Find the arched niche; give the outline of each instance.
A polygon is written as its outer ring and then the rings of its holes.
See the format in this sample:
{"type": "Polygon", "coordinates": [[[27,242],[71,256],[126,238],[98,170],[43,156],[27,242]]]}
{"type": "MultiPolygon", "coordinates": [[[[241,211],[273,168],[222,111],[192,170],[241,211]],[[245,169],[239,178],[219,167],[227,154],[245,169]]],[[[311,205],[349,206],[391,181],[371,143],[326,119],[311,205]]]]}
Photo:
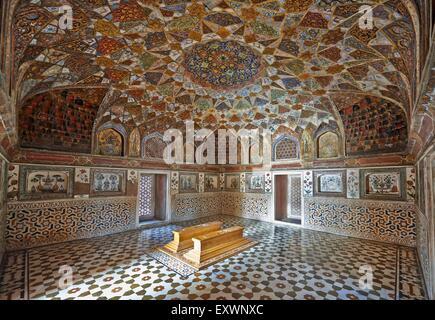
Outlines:
{"type": "Polygon", "coordinates": [[[143,138],[142,143],[142,158],[149,160],[163,160],[163,156],[164,150],[166,146],[166,143],[164,142],[162,134],[156,132],[148,135],[143,138]]]}
{"type": "Polygon", "coordinates": [[[299,142],[297,138],[291,135],[287,134],[283,134],[274,139],[272,147],[272,160],[278,162],[282,161],[286,161],[299,160],[300,156],[300,146],[299,142]]]}
{"type": "Polygon", "coordinates": [[[341,144],[340,139],[337,133],[331,131],[327,131],[319,135],[317,138],[316,154],[318,159],[326,159],[337,158],[341,156],[340,148],[341,144]]]}
{"type": "Polygon", "coordinates": [[[114,156],[124,156],[126,148],[126,139],[127,133],[122,125],[118,124],[107,123],[99,127],[96,133],[94,153],[99,155],[114,156]]]}

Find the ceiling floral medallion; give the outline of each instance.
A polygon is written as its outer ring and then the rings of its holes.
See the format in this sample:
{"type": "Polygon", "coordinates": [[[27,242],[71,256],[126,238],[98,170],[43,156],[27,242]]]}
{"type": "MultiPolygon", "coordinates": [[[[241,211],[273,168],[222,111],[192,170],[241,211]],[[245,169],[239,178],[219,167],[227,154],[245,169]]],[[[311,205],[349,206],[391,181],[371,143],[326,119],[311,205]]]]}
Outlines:
{"type": "Polygon", "coordinates": [[[192,81],[206,88],[211,88],[216,90],[223,91],[238,89],[254,82],[262,73],[264,66],[261,56],[262,55],[249,46],[233,40],[222,41],[218,40],[213,40],[208,42],[196,44],[186,53],[183,64],[187,77],[192,81]]]}

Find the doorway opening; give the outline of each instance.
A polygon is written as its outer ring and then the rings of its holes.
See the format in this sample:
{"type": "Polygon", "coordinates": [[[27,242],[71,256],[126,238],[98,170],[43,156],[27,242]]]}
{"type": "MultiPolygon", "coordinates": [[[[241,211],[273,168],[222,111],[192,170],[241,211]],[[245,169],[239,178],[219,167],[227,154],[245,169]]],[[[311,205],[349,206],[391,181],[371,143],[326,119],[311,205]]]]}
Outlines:
{"type": "Polygon", "coordinates": [[[149,174],[141,173],[140,175],[138,195],[138,220],[139,224],[150,223],[157,221],[167,221],[166,211],[167,212],[167,174],[149,174]]]}
{"type": "Polygon", "coordinates": [[[300,225],[302,224],[303,206],[302,174],[283,174],[281,175],[275,175],[275,200],[275,220],[300,225]]]}

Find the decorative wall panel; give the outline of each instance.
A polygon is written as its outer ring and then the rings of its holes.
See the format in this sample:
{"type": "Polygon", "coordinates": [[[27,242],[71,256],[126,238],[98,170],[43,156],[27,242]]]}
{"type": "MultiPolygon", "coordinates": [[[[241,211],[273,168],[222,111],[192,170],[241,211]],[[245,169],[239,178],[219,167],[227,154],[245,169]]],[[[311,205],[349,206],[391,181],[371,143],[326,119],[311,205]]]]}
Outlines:
{"type": "Polygon", "coordinates": [[[263,173],[248,173],[250,174],[246,174],[246,192],[259,193],[263,193],[265,188],[265,174],[263,173]]]}
{"type": "Polygon", "coordinates": [[[220,183],[220,189],[222,192],[225,188],[225,175],[226,174],[222,173],[221,172],[219,181],[220,183]]]}
{"type": "Polygon", "coordinates": [[[406,116],[402,109],[397,107],[394,103],[382,98],[372,97],[366,97],[357,102],[347,106],[340,111],[340,115],[342,119],[345,130],[346,142],[346,150],[349,155],[358,155],[371,154],[385,152],[397,152],[404,151],[407,144],[408,138],[406,116]]]}
{"type": "Polygon", "coordinates": [[[245,173],[241,173],[240,176],[240,192],[247,192],[245,191],[249,190],[249,181],[247,181],[247,174],[245,173]]]}
{"type": "Polygon", "coordinates": [[[350,169],[348,170],[347,171],[347,198],[353,198],[358,199],[360,195],[360,189],[359,177],[360,179],[359,173],[359,169],[350,169]]]}
{"type": "Polygon", "coordinates": [[[345,197],[346,193],[346,170],[341,170],[337,171],[314,171],[314,196],[326,196],[341,197],[345,197]]]}
{"type": "Polygon", "coordinates": [[[127,177],[128,182],[132,183],[133,184],[139,183],[138,182],[138,171],[134,170],[128,170],[127,177]]]}
{"type": "Polygon", "coordinates": [[[136,210],[136,197],[126,198],[75,200],[62,200],[38,202],[24,202],[8,204],[6,239],[7,250],[13,250],[44,245],[59,242],[105,235],[135,228],[136,210]]]}
{"type": "Polygon", "coordinates": [[[137,128],[136,128],[130,133],[129,137],[128,146],[128,153],[130,157],[140,157],[141,140],[140,137],[139,129],[137,128]]]}
{"type": "Polygon", "coordinates": [[[416,240],[416,214],[414,205],[406,202],[376,201],[348,199],[317,198],[305,198],[304,226],[312,229],[350,236],[394,243],[410,246],[415,246],[416,240]]]}
{"type": "Polygon", "coordinates": [[[269,194],[249,193],[228,192],[221,193],[222,214],[226,214],[239,216],[247,218],[260,220],[265,221],[272,221],[273,219],[271,211],[272,196],[269,194]]]}
{"type": "Polygon", "coordinates": [[[265,175],[265,193],[271,193],[272,191],[272,173],[270,172],[266,172],[265,175]]]}
{"type": "Polygon", "coordinates": [[[405,188],[406,182],[406,168],[388,168],[384,169],[360,169],[360,181],[361,185],[360,194],[361,198],[374,199],[406,200],[406,192],[405,188]]]}
{"type": "Polygon", "coordinates": [[[174,221],[186,220],[198,218],[200,217],[213,215],[221,213],[221,202],[220,193],[206,192],[208,193],[177,194],[175,197],[175,203],[171,220],[174,221]]]}
{"type": "Polygon", "coordinates": [[[89,184],[90,182],[90,168],[84,167],[78,167],[76,168],[75,169],[74,182],[79,183],[85,184],[89,184]]]}
{"type": "Polygon", "coordinates": [[[8,182],[7,189],[7,197],[9,201],[14,201],[18,200],[19,180],[19,166],[14,164],[9,164],[8,169],[8,179],[7,184],[8,182]]]}
{"type": "Polygon", "coordinates": [[[56,90],[49,93],[42,93],[26,100],[20,109],[18,123],[21,147],[38,148],[73,152],[90,153],[91,149],[91,136],[95,118],[99,107],[107,89],[101,89],[93,88],[92,90],[86,89],[74,89],[56,90]]]}
{"type": "Polygon", "coordinates": [[[219,185],[219,176],[218,174],[214,174],[206,173],[204,177],[204,191],[207,192],[217,192],[220,190],[219,185]]]}
{"type": "Polygon", "coordinates": [[[416,171],[414,167],[410,168],[406,168],[406,190],[407,200],[412,202],[415,201],[416,195],[416,171]]]}
{"type": "Polygon", "coordinates": [[[303,175],[304,182],[303,180],[304,186],[304,197],[312,197],[313,195],[313,172],[311,171],[304,171],[304,177],[303,175]]]}
{"type": "Polygon", "coordinates": [[[126,170],[96,169],[91,169],[91,195],[96,196],[116,196],[125,195],[126,189],[126,170]]]}
{"type": "Polygon", "coordinates": [[[228,191],[232,191],[239,192],[240,190],[240,174],[226,174],[225,177],[225,190],[228,191]]]}
{"type": "Polygon", "coordinates": [[[200,193],[204,192],[205,185],[204,174],[205,173],[199,173],[198,176],[198,192],[200,192],[200,193]]]}
{"type": "Polygon", "coordinates": [[[164,151],[166,144],[163,140],[163,136],[159,133],[156,132],[144,137],[142,144],[143,153],[143,158],[146,159],[160,161],[163,159],[164,151]]]}
{"type": "Polygon", "coordinates": [[[171,174],[171,194],[177,194],[179,190],[179,173],[176,171],[172,171],[171,174]]]}
{"type": "Polygon", "coordinates": [[[186,173],[180,172],[179,175],[179,192],[182,193],[194,193],[198,192],[198,174],[196,173],[186,173]]]}
{"type": "Polygon", "coordinates": [[[60,168],[58,169],[49,167],[29,166],[21,166],[20,170],[19,187],[19,200],[42,199],[65,198],[73,197],[74,169],[72,168],[60,168]]]}

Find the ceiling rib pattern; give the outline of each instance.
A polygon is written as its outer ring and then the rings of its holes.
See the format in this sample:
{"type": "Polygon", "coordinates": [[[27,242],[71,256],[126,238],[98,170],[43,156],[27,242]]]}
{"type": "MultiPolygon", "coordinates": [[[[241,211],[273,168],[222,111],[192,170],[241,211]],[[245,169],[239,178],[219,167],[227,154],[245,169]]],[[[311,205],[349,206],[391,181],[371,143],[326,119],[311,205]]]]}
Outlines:
{"type": "MultiPolygon", "coordinates": [[[[298,133],[324,125],[356,122],[353,116],[361,118],[354,105],[365,99],[373,104],[371,108],[388,104],[384,114],[397,129],[386,137],[382,127],[375,119],[378,113],[369,111],[364,123],[360,121],[361,136],[345,130],[348,153],[352,154],[402,151],[403,145],[395,142],[407,135],[406,127],[413,91],[410,86],[416,79],[416,38],[411,15],[400,0],[342,0],[338,1],[320,0],[277,1],[245,0],[190,1],[176,0],[71,0],[67,1],[33,0],[24,2],[17,10],[14,28],[15,76],[20,72],[22,105],[23,111],[48,90],[58,95],[60,88],[73,88],[83,101],[92,100],[93,88],[105,88],[115,92],[117,98],[96,113],[94,118],[100,124],[110,121],[123,124],[128,132],[138,127],[142,135],[153,131],[182,126],[184,120],[191,119],[199,126],[213,128],[225,127],[240,128],[268,128],[274,130],[283,125],[298,133]],[[58,26],[58,6],[68,3],[73,9],[73,30],[60,30],[58,26]],[[362,4],[373,7],[373,29],[366,30],[359,28],[362,4]]],[[[57,149],[48,141],[33,147],[57,149]]],[[[25,125],[26,118],[20,116],[20,124],[25,125]]]]}

